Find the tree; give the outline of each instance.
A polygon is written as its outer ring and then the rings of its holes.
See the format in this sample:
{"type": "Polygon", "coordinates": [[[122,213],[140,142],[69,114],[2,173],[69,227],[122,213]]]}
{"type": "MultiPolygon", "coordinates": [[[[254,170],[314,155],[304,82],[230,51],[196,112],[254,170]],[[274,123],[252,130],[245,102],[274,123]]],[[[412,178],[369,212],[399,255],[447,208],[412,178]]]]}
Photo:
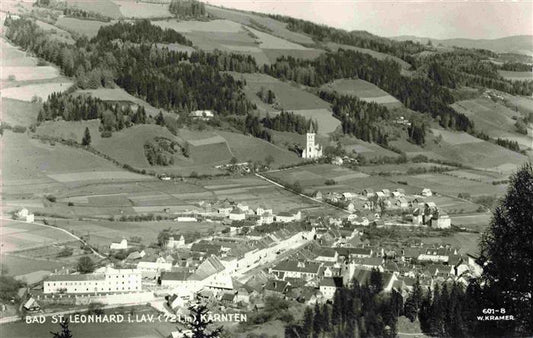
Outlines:
{"type": "Polygon", "coordinates": [[[383,279],[380,271],[376,269],[372,269],[370,276],[369,286],[373,293],[377,294],[383,290],[383,279]]]}
{"type": "Polygon", "coordinates": [[[311,334],[313,330],[313,311],[310,307],[306,307],[305,311],[304,312],[302,328],[302,337],[309,337],[311,334]]]}
{"type": "Polygon", "coordinates": [[[322,331],[324,326],[322,313],[321,312],[318,302],[315,305],[314,311],[313,326],[314,337],[318,337],[322,331]]]}
{"type": "Polygon", "coordinates": [[[166,247],[170,237],[170,230],[168,229],[163,229],[158,235],[157,240],[158,244],[161,248],[166,247]]]}
{"type": "Polygon", "coordinates": [[[207,327],[214,322],[210,319],[208,319],[209,312],[206,306],[202,304],[193,304],[188,308],[192,318],[192,321],[188,321],[186,324],[188,328],[193,333],[189,334],[184,334],[184,337],[193,338],[216,338],[220,337],[223,331],[223,327],[218,327],[214,329],[209,332],[207,327]]]}
{"type": "Polygon", "coordinates": [[[82,256],[84,257],[79,258],[77,265],[77,271],[84,274],[93,272],[95,268],[95,264],[91,258],[87,256],[82,256]]]}
{"type": "Polygon", "coordinates": [[[84,135],[82,141],[82,145],[85,146],[89,146],[91,143],[91,137],[90,132],[87,126],[85,129],[84,135]]]}
{"type": "Polygon", "coordinates": [[[69,324],[68,320],[64,320],[59,323],[61,327],[61,331],[59,332],[53,333],[55,332],[49,332],[52,334],[53,338],[72,338],[73,336],[69,328],[69,324]]]}
{"type": "Polygon", "coordinates": [[[533,189],[533,172],[531,163],[527,163],[511,177],[507,194],[494,211],[490,226],[484,234],[481,243],[481,260],[484,264],[482,279],[485,285],[483,294],[489,305],[499,309],[504,307],[507,313],[514,313],[516,320],[511,323],[498,323],[504,331],[502,335],[529,335],[533,330],[533,318],[531,298],[531,291],[533,287],[533,260],[531,248],[533,248],[533,189]]]}
{"type": "Polygon", "coordinates": [[[271,155],[273,154],[270,154],[265,157],[265,163],[267,167],[270,167],[271,165],[275,160],[273,156],[271,155]]]}

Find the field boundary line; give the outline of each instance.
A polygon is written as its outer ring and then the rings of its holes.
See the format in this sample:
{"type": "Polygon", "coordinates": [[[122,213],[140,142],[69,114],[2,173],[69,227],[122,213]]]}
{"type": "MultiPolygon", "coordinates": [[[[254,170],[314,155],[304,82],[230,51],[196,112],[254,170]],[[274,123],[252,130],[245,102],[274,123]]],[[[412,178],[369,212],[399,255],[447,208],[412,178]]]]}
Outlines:
{"type": "Polygon", "coordinates": [[[35,222],[29,223],[17,220],[10,219],[8,218],[0,217],[1,222],[2,221],[10,221],[26,224],[32,224],[43,227],[53,229],[64,232],[65,233],[77,240],[89,248],[92,252],[94,254],[100,258],[105,259],[106,257],[97,252],[97,251],[81,238],[77,236],[65,229],[41,223],[35,222]]]}

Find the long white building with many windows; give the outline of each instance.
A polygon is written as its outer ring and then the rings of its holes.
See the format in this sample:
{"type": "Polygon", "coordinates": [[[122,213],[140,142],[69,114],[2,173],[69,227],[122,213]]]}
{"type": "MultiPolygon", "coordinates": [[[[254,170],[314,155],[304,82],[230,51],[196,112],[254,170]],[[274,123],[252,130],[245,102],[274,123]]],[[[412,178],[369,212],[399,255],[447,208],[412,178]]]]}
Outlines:
{"type": "Polygon", "coordinates": [[[116,269],[109,267],[103,267],[90,274],[76,274],[50,275],[43,283],[44,294],[62,293],[69,294],[97,293],[134,292],[138,292],[142,290],[141,279],[141,272],[136,269],[116,269]]]}

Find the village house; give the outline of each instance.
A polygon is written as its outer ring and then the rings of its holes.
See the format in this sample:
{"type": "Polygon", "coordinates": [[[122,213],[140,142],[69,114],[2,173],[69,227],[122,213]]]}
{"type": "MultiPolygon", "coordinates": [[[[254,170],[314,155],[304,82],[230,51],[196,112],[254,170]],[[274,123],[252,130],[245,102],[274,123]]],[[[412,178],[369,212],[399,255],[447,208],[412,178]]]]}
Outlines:
{"type": "Polygon", "coordinates": [[[143,277],[153,278],[157,278],[163,271],[171,271],[172,267],[172,262],[167,262],[164,257],[148,257],[150,258],[145,258],[137,263],[137,269],[141,272],[143,277]]]}
{"type": "Polygon", "coordinates": [[[451,227],[451,220],[449,216],[445,213],[440,211],[437,211],[433,216],[433,217],[430,221],[430,226],[434,228],[441,229],[447,229],[451,227]]]}
{"type": "Polygon", "coordinates": [[[312,196],[313,198],[317,200],[321,200],[323,199],[323,195],[322,192],[318,191],[316,191],[312,196]]]}
{"type": "Polygon", "coordinates": [[[297,213],[285,212],[281,212],[275,216],[275,218],[276,222],[287,223],[288,223],[301,220],[301,212],[299,211],[295,212],[297,213]]]}
{"type": "Polygon", "coordinates": [[[373,197],[375,195],[374,190],[370,188],[367,188],[362,191],[362,195],[368,198],[373,197]]]}
{"type": "Polygon", "coordinates": [[[195,281],[188,279],[192,275],[188,271],[170,272],[166,271],[161,273],[159,280],[162,287],[175,288],[179,289],[183,292],[189,289],[194,288],[195,281]]]}
{"type": "Polygon", "coordinates": [[[264,206],[259,206],[256,210],[255,212],[257,216],[261,216],[266,213],[268,213],[272,214],[273,212],[273,210],[264,206]]]}
{"type": "Polygon", "coordinates": [[[318,255],[317,256],[314,260],[320,262],[337,262],[338,258],[338,252],[335,250],[331,248],[324,248],[323,247],[319,248],[314,252],[318,255]]]}
{"type": "Polygon", "coordinates": [[[283,297],[290,291],[290,287],[291,285],[288,281],[272,279],[268,280],[264,287],[263,291],[265,296],[272,296],[283,297]]]}
{"type": "Polygon", "coordinates": [[[237,221],[244,220],[246,217],[246,213],[243,211],[237,208],[233,208],[231,212],[229,214],[229,219],[233,221],[237,221]]]}
{"type": "Polygon", "coordinates": [[[392,193],[392,196],[395,197],[405,197],[406,193],[405,195],[405,190],[401,188],[399,188],[395,189],[392,193]]]}
{"type": "Polygon", "coordinates": [[[433,195],[432,191],[428,188],[424,188],[421,193],[422,196],[427,197],[431,197],[433,195]]]}
{"type": "Polygon", "coordinates": [[[381,257],[364,257],[362,258],[354,258],[350,264],[354,266],[355,268],[372,270],[370,269],[376,269],[383,273],[384,270],[383,265],[385,260],[381,257]]]}
{"type": "Polygon", "coordinates": [[[323,298],[326,300],[332,300],[335,294],[336,290],[343,287],[343,278],[341,277],[325,277],[320,281],[319,285],[319,289],[322,294],[323,298]]]}
{"type": "Polygon", "coordinates": [[[23,307],[26,311],[33,312],[39,311],[41,309],[39,304],[37,302],[33,297],[30,297],[23,305],[23,307]]]}
{"type": "Polygon", "coordinates": [[[274,221],[274,215],[270,212],[265,212],[258,218],[257,223],[258,225],[269,224],[273,223],[274,221]]]}
{"type": "Polygon", "coordinates": [[[93,293],[131,292],[142,290],[141,279],[141,272],[136,269],[116,269],[109,267],[104,267],[94,271],[93,273],[85,274],[54,274],[47,277],[43,283],[43,289],[45,294],[58,293],[72,294],[93,293]]]}
{"type": "Polygon", "coordinates": [[[183,235],[182,234],[178,240],[177,240],[172,236],[169,237],[167,244],[167,249],[174,249],[181,248],[185,246],[185,240],[183,235]]]}
{"type": "Polygon", "coordinates": [[[275,266],[270,269],[270,273],[274,274],[278,279],[283,280],[288,277],[289,278],[297,278],[307,280],[318,278],[320,270],[321,264],[316,262],[311,262],[291,260],[286,260],[279,263],[275,266]]]}
{"type": "Polygon", "coordinates": [[[124,250],[128,249],[128,243],[126,239],[122,239],[119,243],[113,242],[110,246],[110,250],[124,250]]]}

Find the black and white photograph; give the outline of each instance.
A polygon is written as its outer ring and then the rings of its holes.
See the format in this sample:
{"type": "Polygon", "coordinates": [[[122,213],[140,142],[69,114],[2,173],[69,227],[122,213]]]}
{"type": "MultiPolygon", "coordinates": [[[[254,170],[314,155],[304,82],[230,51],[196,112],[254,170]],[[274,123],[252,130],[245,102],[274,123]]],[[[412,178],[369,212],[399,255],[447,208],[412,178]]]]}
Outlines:
{"type": "Polygon", "coordinates": [[[414,338],[533,337],[533,0],[0,0],[0,338],[414,338]]]}

